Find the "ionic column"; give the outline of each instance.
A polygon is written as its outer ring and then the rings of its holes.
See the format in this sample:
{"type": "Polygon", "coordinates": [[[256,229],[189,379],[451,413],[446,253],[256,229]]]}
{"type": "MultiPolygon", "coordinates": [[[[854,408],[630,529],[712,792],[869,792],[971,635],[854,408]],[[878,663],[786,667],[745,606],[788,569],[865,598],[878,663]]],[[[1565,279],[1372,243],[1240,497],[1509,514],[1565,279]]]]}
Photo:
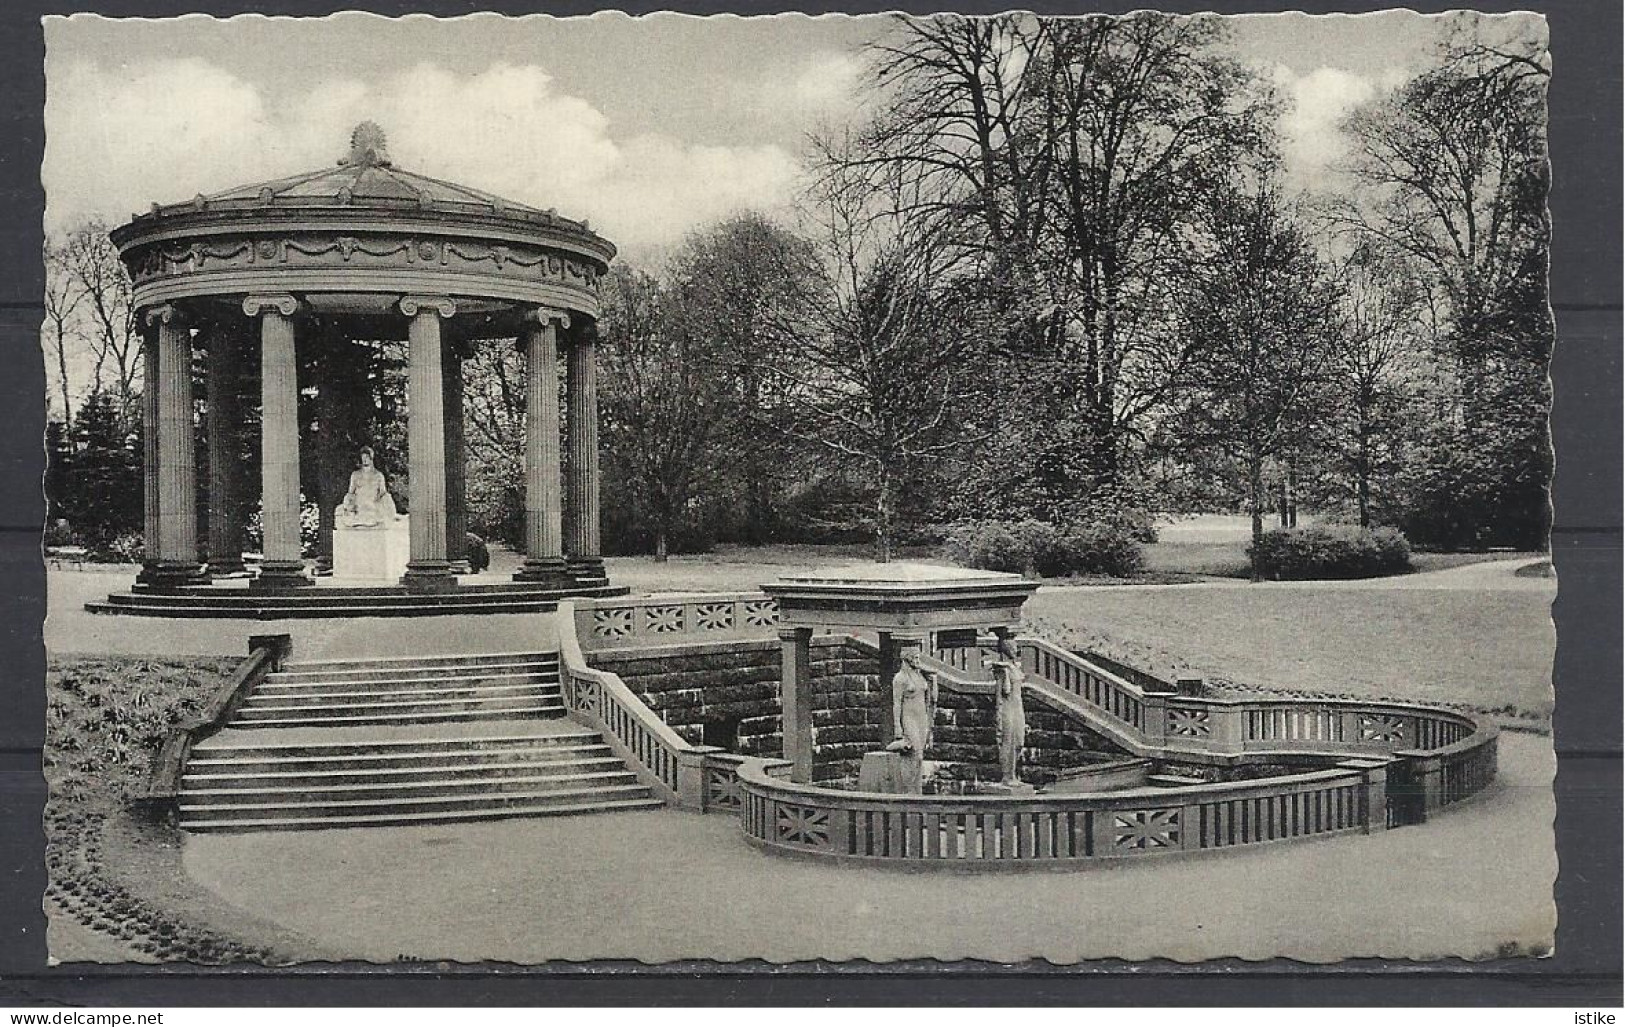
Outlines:
{"type": "Polygon", "coordinates": [[[569,326],[568,313],[544,308],[528,313],[522,341],[527,359],[527,409],[525,461],[526,559],[515,575],[515,580],[568,584],[562,532],[560,422],[557,356],[559,330],[569,326]]]}
{"type": "Polygon", "coordinates": [[[157,414],[159,458],[158,495],[158,559],[155,584],[172,586],[206,581],[198,556],[195,459],[190,331],[181,312],[172,305],[162,305],[148,310],[146,317],[157,326],[158,384],[157,414]]]}
{"type": "Polygon", "coordinates": [[[607,584],[600,548],[599,470],[595,350],[591,325],[573,331],[568,351],[567,378],[569,439],[571,450],[566,506],[568,533],[565,550],[568,570],[575,584],[589,586],[607,584]]]}
{"type": "Polygon", "coordinates": [[[249,295],[243,302],[244,313],[260,320],[261,362],[261,433],[263,562],[256,586],[264,588],[289,588],[310,583],[305,568],[300,530],[300,476],[296,336],[293,318],[300,304],[291,294],[249,295]]]}
{"type": "Polygon", "coordinates": [[[792,763],[791,780],[800,783],[812,783],[814,762],[813,701],[810,643],[812,633],[810,628],[782,628],[777,632],[781,643],[781,722],[783,758],[792,763]]]}
{"type": "Polygon", "coordinates": [[[210,575],[239,574],[244,570],[239,514],[237,433],[240,415],[237,391],[239,376],[239,340],[236,333],[225,325],[217,322],[210,329],[208,339],[208,363],[206,373],[209,483],[207,556],[210,575]]]}
{"type": "Polygon", "coordinates": [[[159,364],[157,326],[143,312],[138,322],[142,333],[143,373],[143,487],[144,509],[144,553],[143,568],[136,579],[139,584],[148,585],[161,583],[160,558],[161,551],[160,536],[159,364]]]}
{"type": "Polygon", "coordinates": [[[447,557],[455,574],[470,574],[467,548],[466,470],[464,441],[463,378],[462,357],[455,342],[447,340],[443,344],[443,407],[445,428],[447,557]]]}
{"type": "Polygon", "coordinates": [[[445,420],[444,416],[442,319],[451,317],[457,308],[449,298],[406,296],[400,302],[401,312],[411,319],[409,324],[408,435],[410,478],[410,554],[403,585],[418,591],[447,591],[457,587],[447,553],[445,420]]]}

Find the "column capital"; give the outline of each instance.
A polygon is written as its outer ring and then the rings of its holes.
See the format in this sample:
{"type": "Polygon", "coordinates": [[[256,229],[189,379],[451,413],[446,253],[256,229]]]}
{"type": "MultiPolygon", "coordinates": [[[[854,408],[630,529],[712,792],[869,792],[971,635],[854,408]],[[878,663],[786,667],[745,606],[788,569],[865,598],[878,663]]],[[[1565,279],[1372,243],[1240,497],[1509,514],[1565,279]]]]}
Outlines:
{"type": "Polygon", "coordinates": [[[405,316],[414,317],[425,308],[436,309],[442,318],[450,318],[456,314],[456,304],[450,297],[440,296],[406,295],[399,300],[399,308],[405,316]]]}
{"type": "Polygon", "coordinates": [[[142,311],[140,320],[143,325],[165,324],[183,326],[191,323],[187,312],[174,303],[161,303],[146,308],[142,311]]]}
{"type": "Polygon", "coordinates": [[[300,303],[294,295],[283,293],[274,293],[270,294],[250,294],[243,299],[242,308],[245,314],[251,317],[267,312],[275,311],[285,317],[292,317],[299,309],[300,303]]]}
{"type": "Polygon", "coordinates": [[[571,316],[568,311],[549,307],[533,307],[525,310],[520,319],[525,323],[546,326],[554,324],[563,329],[569,328],[571,324],[571,316]]]}

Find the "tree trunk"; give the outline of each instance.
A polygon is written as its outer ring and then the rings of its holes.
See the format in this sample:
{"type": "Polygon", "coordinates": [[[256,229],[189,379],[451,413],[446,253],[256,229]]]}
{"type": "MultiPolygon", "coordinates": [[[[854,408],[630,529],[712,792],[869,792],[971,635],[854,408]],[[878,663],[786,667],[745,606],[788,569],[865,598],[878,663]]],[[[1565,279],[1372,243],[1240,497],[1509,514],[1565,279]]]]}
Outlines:
{"type": "Polygon", "coordinates": [[[1263,460],[1260,454],[1255,453],[1249,457],[1249,478],[1252,546],[1250,552],[1250,562],[1251,580],[1256,583],[1263,580],[1260,558],[1260,546],[1264,532],[1263,521],[1264,488],[1263,479],[1263,460]]]}
{"type": "Polygon", "coordinates": [[[876,540],[877,560],[882,563],[889,563],[892,555],[891,502],[892,476],[888,467],[882,462],[878,475],[876,519],[876,540]]]}
{"type": "Polygon", "coordinates": [[[656,529],[654,561],[658,563],[667,563],[669,558],[668,543],[668,532],[665,524],[661,523],[656,529]]]}
{"type": "Polygon", "coordinates": [[[1360,440],[1360,452],[1356,467],[1357,479],[1357,496],[1359,525],[1363,528],[1370,528],[1370,501],[1371,500],[1369,442],[1363,429],[1360,440]]]}

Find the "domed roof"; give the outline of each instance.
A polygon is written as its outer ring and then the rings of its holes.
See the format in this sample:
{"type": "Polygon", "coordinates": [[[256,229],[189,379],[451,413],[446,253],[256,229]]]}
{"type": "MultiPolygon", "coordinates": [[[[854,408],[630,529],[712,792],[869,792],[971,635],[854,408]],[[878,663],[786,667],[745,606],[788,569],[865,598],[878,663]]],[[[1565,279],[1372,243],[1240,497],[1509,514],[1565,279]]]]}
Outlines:
{"type": "Polygon", "coordinates": [[[441,294],[527,302],[597,315],[597,283],[616,254],[614,246],[578,221],[469,187],[397,168],[388,154],[382,129],[365,121],[352,132],[348,154],[335,165],[284,178],[241,186],[175,204],[158,205],[109,233],[133,279],[137,303],[154,303],[199,296],[229,297],[250,292],[441,294]]]}
{"type": "MultiPolygon", "coordinates": [[[[427,207],[479,207],[496,214],[565,220],[552,211],[545,211],[466,186],[396,168],[387,152],[385,134],[377,124],[368,120],[356,126],[351,136],[349,153],[333,166],[279,179],[240,186],[200,197],[203,206],[288,206],[338,204],[348,206],[398,206],[404,203],[427,207]]],[[[198,200],[176,206],[197,208],[198,200]]]]}
{"type": "MultiPolygon", "coordinates": [[[[155,221],[234,219],[263,217],[287,221],[309,216],[366,216],[370,214],[418,220],[429,218],[471,222],[506,222],[521,230],[541,228],[556,236],[572,239],[605,262],[614,256],[615,247],[591,231],[586,220],[567,219],[551,209],[544,210],[460,184],[401,169],[389,158],[384,132],[375,122],[363,121],[352,130],[348,154],[331,166],[279,179],[243,185],[173,204],[153,203],[148,213],[135,215],[127,229],[140,229],[155,221]]],[[[125,235],[125,230],[114,230],[116,238],[125,235]]]]}

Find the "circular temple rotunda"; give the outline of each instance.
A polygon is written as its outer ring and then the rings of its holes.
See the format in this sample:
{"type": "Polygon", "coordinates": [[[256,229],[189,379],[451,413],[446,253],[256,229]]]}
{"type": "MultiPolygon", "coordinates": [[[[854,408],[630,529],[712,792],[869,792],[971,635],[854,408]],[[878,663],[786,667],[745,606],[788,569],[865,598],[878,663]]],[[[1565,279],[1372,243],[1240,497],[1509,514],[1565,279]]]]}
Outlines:
{"type": "MultiPolygon", "coordinates": [[[[616,249],[582,222],[393,166],[378,127],[369,122],[355,128],[348,155],[332,167],[153,208],[110,233],[133,282],[133,302],[145,352],[144,412],[145,556],[132,593],[110,597],[109,611],[209,597],[253,603],[274,596],[290,598],[331,568],[330,544],[315,565],[306,560],[301,536],[300,395],[355,395],[330,378],[300,382],[301,359],[358,339],[405,341],[408,552],[403,575],[359,588],[308,590],[409,597],[594,595],[611,592],[600,553],[598,444],[594,346],[599,286],[616,249]],[[480,586],[467,581],[462,365],[477,346],[514,343],[524,352],[526,409],[524,453],[525,554],[515,582],[480,586]],[[230,385],[257,366],[262,554],[259,576],[243,582],[245,500],[256,483],[241,480],[232,445],[253,411],[230,385]],[[198,481],[198,456],[207,456],[207,488],[198,481]]],[[[331,531],[331,495],[324,497],[324,530],[331,531]]]]}

